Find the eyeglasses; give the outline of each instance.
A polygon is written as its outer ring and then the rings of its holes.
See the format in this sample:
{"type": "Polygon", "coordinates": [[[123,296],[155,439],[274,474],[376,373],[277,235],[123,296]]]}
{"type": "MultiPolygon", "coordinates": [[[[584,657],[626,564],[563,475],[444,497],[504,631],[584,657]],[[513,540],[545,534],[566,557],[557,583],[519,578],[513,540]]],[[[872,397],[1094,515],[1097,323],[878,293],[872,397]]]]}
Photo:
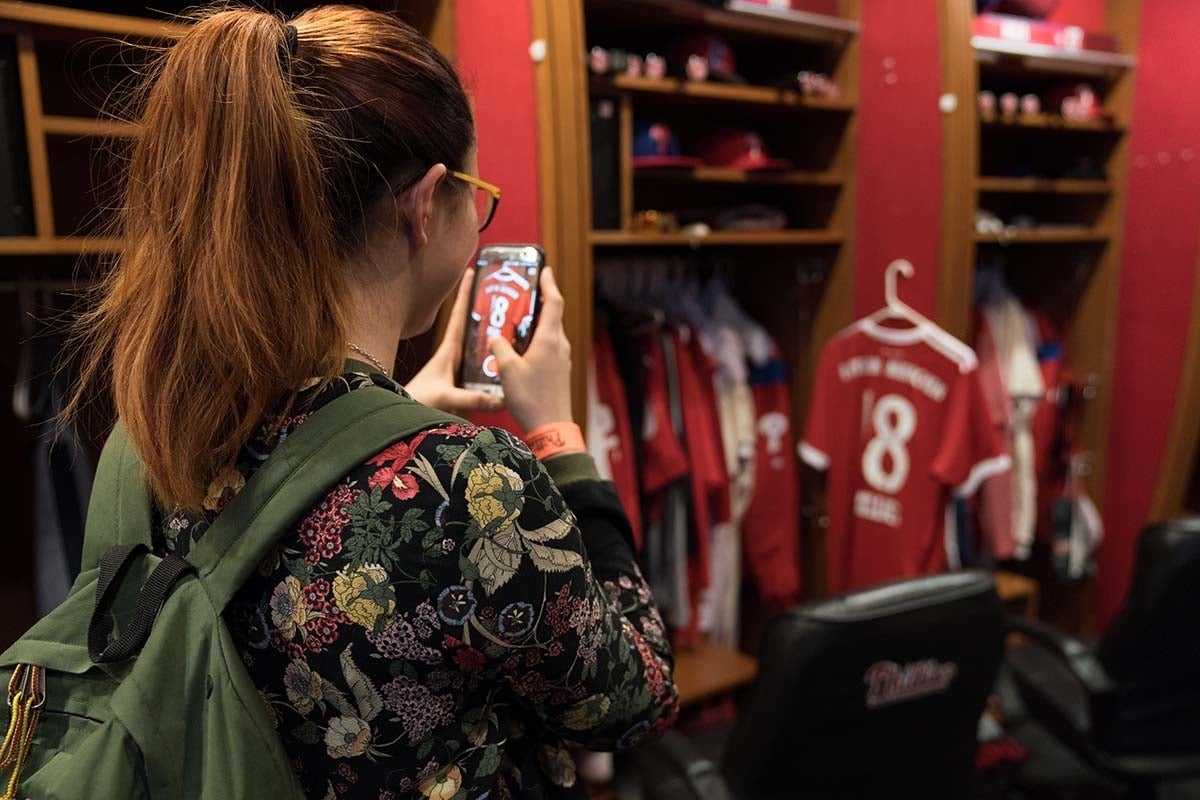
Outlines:
{"type": "Polygon", "coordinates": [[[449,171],[449,175],[474,187],[474,199],[479,225],[478,231],[482,233],[491,223],[500,202],[501,190],[498,186],[491,184],[471,175],[456,171],[449,171]]]}
{"type": "MultiPolygon", "coordinates": [[[[451,170],[447,174],[452,178],[463,181],[473,187],[473,197],[479,223],[478,231],[483,232],[490,224],[495,214],[499,204],[501,193],[500,187],[465,173],[451,170]]],[[[399,185],[391,189],[392,193],[397,196],[412,187],[425,174],[421,172],[399,185]]]]}

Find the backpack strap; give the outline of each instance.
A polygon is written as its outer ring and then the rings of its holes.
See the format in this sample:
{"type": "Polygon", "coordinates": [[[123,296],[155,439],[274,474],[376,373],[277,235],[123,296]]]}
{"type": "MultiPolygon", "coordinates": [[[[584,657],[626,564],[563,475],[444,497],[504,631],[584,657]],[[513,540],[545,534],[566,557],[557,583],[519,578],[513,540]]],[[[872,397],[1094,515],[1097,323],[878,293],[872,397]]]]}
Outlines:
{"type": "Polygon", "coordinates": [[[215,606],[223,609],[287,529],[354,468],[392,443],[419,431],[436,425],[463,421],[456,417],[427,407],[410,398],[380,387],[371,386],[353,390],[323,407],[279,445],[190,550],[187,560],[195,567],[215,606]]]}

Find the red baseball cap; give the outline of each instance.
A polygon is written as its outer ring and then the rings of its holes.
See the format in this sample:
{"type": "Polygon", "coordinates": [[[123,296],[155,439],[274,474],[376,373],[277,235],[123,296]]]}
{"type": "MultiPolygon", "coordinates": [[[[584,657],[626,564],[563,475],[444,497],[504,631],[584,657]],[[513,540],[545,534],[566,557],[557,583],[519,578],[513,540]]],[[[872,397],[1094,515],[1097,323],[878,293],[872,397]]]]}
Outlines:
{"type": "Polygon", "coordinates": [[[792,168],[792,163],[786,159],[770,157],[760,136],[756,133],[745,130],[731,130],[718,133],[705,139],[701,144],[699,151],[705,163],[710,166],[723,167],[746,170],[786,170],[792,168]]]}

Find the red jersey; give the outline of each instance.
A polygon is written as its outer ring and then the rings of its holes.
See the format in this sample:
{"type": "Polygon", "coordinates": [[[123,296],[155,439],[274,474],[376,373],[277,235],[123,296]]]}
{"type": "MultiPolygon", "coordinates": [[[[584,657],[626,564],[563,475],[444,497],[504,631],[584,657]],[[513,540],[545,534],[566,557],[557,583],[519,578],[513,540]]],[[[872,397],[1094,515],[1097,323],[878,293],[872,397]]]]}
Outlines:
{"type": "Polygon", "coordinates": [[[587,438],[589,451],[595,460],[600,476],[615,483],[618,496],[630,522],[636,547],[640,550],[642,541],[642,524],[634,442],[630,425],[625,386],[618,369],[608,330],[602,325],[597,325],[594,332],[591,371],[589,378],[587,438]]]}
{"type": "Polygon", "coordinates": [[[893,330],[864,319],[832,340],[821,353],[801,456],[811,467],[827,471],[826,508],[830,523],[826,541],[828,586],[831,592],[843,592],[898,578],[943,571],[951,565],[948,552],[957,549],[948,503],[952,495],[969,496],[988,477],[1008,469],[1010,461],[1001,438],[992,421],[979,383],[976,358],[970,349],[933,325],[893,330]]]}
{"type": "Polygon", "coordinates": [[[676,645],[685,645],[699,641],[699,603],[702,591],[710,585],[710,558],[713,524],[730,520],[729,478],[726,470],[717,418],[716,401],[713,386],[713,364],[690,329],[682,329],[672,333],[682,404],[685,441],[690,468],[695,548],[689,537],[688,585],[692,608],[691,622],[686,630],[677,631],[676,645]]]}
{"type": "Polygon", "coordinates": [[[642,338],[642,364],[645,381],[645,408],[642,432],[643,452],[640,467],[640,479],[642,490],[648,498],[655,496],[673,482],[689,475],[688,459],[682,443],[673,430],[670,402],[667,385],[667,372],[661,343],[657,334],[651,334],[642,338]]]}
{"type": "Polygon", "coordinates": [[[771,608],[784,609],[799,601],[801,584],[799,486],[793,446],[790,393],[786,365],[776,353],[768,363],[750,368],[749,380],[754,400],[757,436],[756,440],[753,495],[742,521],[742,546],[746,570],[771,608]]]}

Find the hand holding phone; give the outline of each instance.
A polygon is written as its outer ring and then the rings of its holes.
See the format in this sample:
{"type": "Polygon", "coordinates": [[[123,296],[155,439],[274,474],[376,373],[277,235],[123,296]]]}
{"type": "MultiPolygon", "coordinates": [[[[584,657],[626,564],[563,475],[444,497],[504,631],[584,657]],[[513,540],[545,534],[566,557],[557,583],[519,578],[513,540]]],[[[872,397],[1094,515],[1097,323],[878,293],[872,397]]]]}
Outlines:
{"type": "Polygon", "coordinates": [[[540,308],[539,279],[545,263],[544,251],[535,245],[489,245],[481,249],[478,256],[471,304],[466,326],[461,363],[460,384],[463,388],[503,396],[500,370],[489,343],[492,339],[501,338],[510,343],[517,354],[523,354],[532,340],[540,308]]]}
{"type": "Polygon", "coordinates": [[[557,286],[553,270],[548,267],[541,274],[542,305],[537,328],[525,353],[519,355],[507,340],[500,336],[491,340],[491,348],[503,380],[507,407],[524,431],[528,432],[547,424],[573,421],[571,397],[571,347],[563,325],[564,300],[557,286]]]}
{"type": "Polygon", "coordinates": [[[502,398],[461,388],[457,384],[463,347],[465,325],[474,284],[474,272],[472,268],[466,274],[457,291],[449,321],[442,340],[429,360],[405,385],[405,389],[418,401],[433,408],[462,416],[480,412],[500,411],[505,406],[502,398]]]}

